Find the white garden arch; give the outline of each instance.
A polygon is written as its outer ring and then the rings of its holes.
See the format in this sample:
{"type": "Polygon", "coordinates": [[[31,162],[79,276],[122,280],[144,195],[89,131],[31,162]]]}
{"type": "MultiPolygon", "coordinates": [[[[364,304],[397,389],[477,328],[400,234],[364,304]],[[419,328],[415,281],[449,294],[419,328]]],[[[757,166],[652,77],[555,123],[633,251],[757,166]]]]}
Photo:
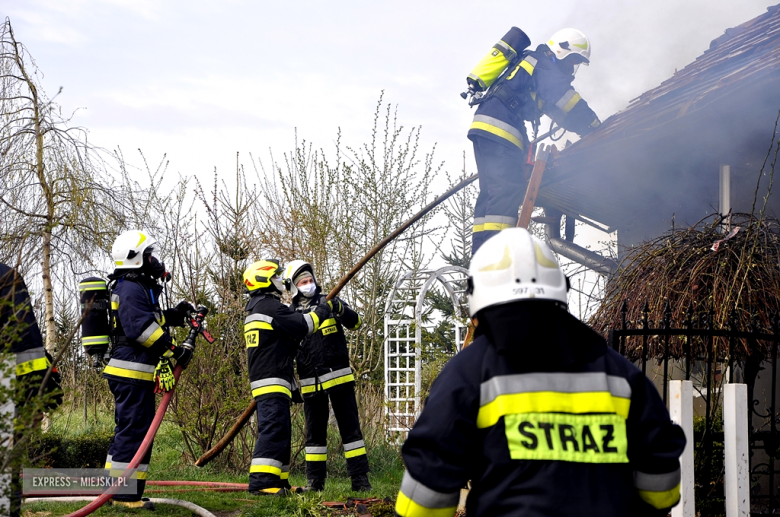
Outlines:
{"type": "Polygon", "coordinates": [[[427,301],[426,296],[433,287],[439,284],[449,297],[459,316],[450,319],[455,337],[455,347],[458,352],[461,348],[467,331],[465,288],[469,270],[456,266],[448,266],[435,270],[411,271],[400,277],[387,299],[384,320],[384,365],[385,399],[388,435],[401,440],[411,428],[421,410],[422,329],[435,325],[423,321],[427,301]]]}

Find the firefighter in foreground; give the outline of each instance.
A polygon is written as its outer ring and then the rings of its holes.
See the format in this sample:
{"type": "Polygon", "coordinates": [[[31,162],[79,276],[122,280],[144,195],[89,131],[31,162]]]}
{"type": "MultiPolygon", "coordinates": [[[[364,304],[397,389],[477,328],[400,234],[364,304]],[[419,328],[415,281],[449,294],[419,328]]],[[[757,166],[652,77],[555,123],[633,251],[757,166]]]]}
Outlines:
{"type": "Polygon", "coordinates": [[[290,403],[294,396],[299,397],[299,391],[294,378],[293,360],[300,340],[314,333],[331,313],[327,303],[319,304],[306,314],[297,313],[282,303],[280,299],[284,285],[281,277],[282,269],[277,259],[266,259],[255,262],[244,271],[243,280],[250,297],[245,309],[248,314],[245,319],[244,330],[248,359],[248,368],[253,398],[256,402],[258,434],[251,464],[248,491],[254,495],[287,495],[291,487],[288,480],[291,449],[291,432],[290,403]]]}
{"type": "Polygon", "coordinates": [[[474,342],[454,357],[436,379],[422,412],[401,450],[406,468],[395,510],[403,517],[454,515],[461,487],[473,483],[466,504],[467,516],[622,516],[663,515],[680,500],[680,456],[686,443],[682,429],[673,423],[654,386],[640,370],[609,347],[601,336],[567,312],[567,281],[547,245],[520,228],[512,228],[488,240],[471,260],[469,283],[469,313],[477,326],[474,342]]]}
{"type": "MultiPolygon", "coordinates": [[[[15,369],[17,384],[20,390],[16,398],[17,406],[26,405],[37,395],[45,373],[51,365],[52,358],[45,350],[42,336],[32,306],[28,291],[23,278],[16,270],[0,262],[0,338],[6,352],[15,353],[15,369]]],[[[60,389],[60,375],[55,367],[44,388],[45,394],[44,404],[40,409],[54,409],[62,403],[62,393],[60,389]]]]}
{"type": "MultiPolygon", "coordinates": [[[[176,359],[177,363],[185,367],[193,356],[190,348],[175,345],[168,330],[168,325],[183,326],[188,312],[192,307],[188,302],[182,302],[172,309],[163,310],[161,306],[162,282],[167,280],[169,275],[161,259],[159,243],[146,232],[131,230],[118,235],[111,252],[116,268],[108,278],[116,283],[111,296],[111,306],[114,319],[113,338],[113,353],[103,372],[115,401],[115,432],[106,461],[106,468],[114,478],[120,476],[129,465],[148,431],[155,414],[155,368],[161,360],[176,359]]],[[[152,451],[151,447],[137,468],[137,494],[117,494],[112,497],[112,504],[131,508],[154,509],[153,504],[147,498],[142,498],[152,451]]]]}
{"type": "Polygon", "coordinates": [[[472,104],[479,104],[467,136],[473,143],[479,178],[480,192],[475,205],[472,241],[472,255],[489,238],[502,229],[516,226],[519,206],[522,201],[532,168],[533,151],[530,147],[525,124],[527,120],[532,123],[535,139],[541,116],[546,115],[563,128],[584,136],[600,125],[600,120],[571,85],[577,68],[582,64],[588,65],[592,46],[583,33],[575,29],[564,29],[555,33],[546,43],[538,46],[534,52],[525,50],[531,43],[527,35],[514,26],[467,77],[472,104]]]}
{"type": "MultiPolygon", "coordinates": [[[[354,388],[355,378],[349,362],[349,356],[344,327],[354,331],[361,326],[361,317],[337,297],[330,301],[333,308],[315,333],[305,338],[297,356],[297,365],[304,402],[304,410],[306,425],[306,472],[309,490],[322,491],[325,485],[327,456],[327,431],[329,416],[329,400],[337,421],[343,444],[348,473],[351,478],[353,491],[370,491],[372,487],[367,476],[369,466],[359,420],[354,388]]],[[[292,296],[292,307],[295,311],[306,314],[324,302],[326,298],[316,280],[312,266],[307,262],[298,259],[285,266],[284,284],[292,296]]]]}
{"type": "MultiPolygon", "coordinates": [[[[16,407],[14,411],[0,402],[0,409],[9,411],[3,418],[3,424],[9,432],[14,426],[26,426],[40,419],[42,411],[53,410],[62,403],[62,392],[60,388],[60,375],[55,367],[44,387],[43,398],[37,398],[44,377],[52,362],[52,358],[45,350],[42,336],[34,314],[29,294],[23,279],[17,270],[0,262],[0,345],[5,353],[11,352],[15,357],[11,359],[11,365],[15,361],[16,392],[11,400],[16,407]]],[[[10,488],[10,501],[0,494],[0,504],[7,504],[8,515],[15,517],[21,514],[21,487],[18,481],[18,475],[13,475],[10,488]]],[[[13,439],[16,444],[22,443],[19,427],[13,439]]],[[[15,455],[10,457],[14,470],[16,462],[15,455]]],[[[0,370],[0,378],[5,374],[0,370]]]]}

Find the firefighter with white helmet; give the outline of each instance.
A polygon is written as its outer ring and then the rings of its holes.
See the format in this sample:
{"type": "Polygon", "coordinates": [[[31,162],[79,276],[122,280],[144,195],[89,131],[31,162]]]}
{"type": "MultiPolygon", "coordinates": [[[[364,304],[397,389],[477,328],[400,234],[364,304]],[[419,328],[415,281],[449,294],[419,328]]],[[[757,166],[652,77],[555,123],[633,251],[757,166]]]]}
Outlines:
{"type": "Polygon", "coordinates": [[[472,141],[479,174],[480,192],[475,205],[472,241],[472,255],[490,237],[505,228],[516,226],[518,211],[532,167],[533,154],[526,131],[526,120],[532,123],[535,135],[542,116],[546,115],[561,127],[582,135],[588,134],[601,124],[598,117],[571,85],[579,65],[590,63],[591,43],[581,31],[569,28],[558,31],[533,51],[525,50],[531,43],[527,35],[517,27],[513,27],[491,50],[467,77],[468,89],[473,95],[471,104],[479,104],[467,137],[472,141]]]}
{"type": "Polygon", "coordinates": [[[395,509],[403,517],[454,515],[462,488],[472,481],[465,509],[469,517],[529,515],[576,515],[621,516],[664,515],[680,500],[680,457],[686,442],[681,428],[673,423],[654,385],[638,368],[607,346],[605,339],[568,313],[566,302],[567,280],[547,245],[521,228],[511,228],[491,238],[478,251],[471,260],[468,291],[469,311],[477,327],[475,340],[448,363],[434,383],[425,406],[401,450],[406,467],[395,509]]]}
{"type": "Polygon", "coordinates": [[[290,404],[294,396],[299,396],[299,390],[294,377],[293,363],[300,340],[316,332],[329,315],[330,309],[326,303],[316,306],[308,314],[301,314],[292,310],[281,302],[280,298],[284,287],[281,276],[282,270],[279,259],[263,259],[250,265],[243,274],[243,281],[250,298],[245,309],[247,313],[244,324],[244,334],[247,348],[249,379],[253,397],[256,403],[258,433],[250,469],[248,491],[254,495],[287,495],[290,489],[289,476],[291,449],[291,431],[290,404]]]}
{"type": "MultiPolygon", "coordinates": [[[[337,420],[347,464],[347,470],[352,482],[352,491],[368,491],[372,489],[367,475],[369,468],[365,444],[361,430],[354,388],[355,378],[350,363],[344,328],[355,330],[359,328],[362,322],[359,314],[336,296],[330,302],[332,309],[317,331],[304,339],[297,356],[297,367],[303,399],[306,424],[306,471],[309,490],[320,491],[324,489],[327,457],[327,431],[329,416],[329,403],[337,420]]],[[[322,292],[310,263],[296,259],[285,267],[284,278],[286,288],[293,295],[292,308],[304,314],[308,313],[325,301],[326,297],[322,292]]]]}
{"type": "MultiPolygon", "coordinates": [[[[117,477],[126,469],[141,445],[155,415],[155,372],[157,364],[174,358],[181,366],[186,366],[192,357],[192,349],[174,344],[168,326],[184,326],[187,313],[193,307],[183,300],[175,308],[163,310],[161,306],[162,283],[170,278],[162,258],[160,244],[147,231],[131,230],[118,235],[111,252],[116,268],[109,278],[113,285],[111,297],[111,309],[113,316],[113,348],[111,357],[103,372],[115,401],[115,432],[106,461],[106,468],[112,476],[117,477]]],[[[122,507],[153,509],[153,505],[148,499],[142,498],[152,451],[151,447],[137,468],[137,494],[115,494],[111,502],[122,507]]]]}

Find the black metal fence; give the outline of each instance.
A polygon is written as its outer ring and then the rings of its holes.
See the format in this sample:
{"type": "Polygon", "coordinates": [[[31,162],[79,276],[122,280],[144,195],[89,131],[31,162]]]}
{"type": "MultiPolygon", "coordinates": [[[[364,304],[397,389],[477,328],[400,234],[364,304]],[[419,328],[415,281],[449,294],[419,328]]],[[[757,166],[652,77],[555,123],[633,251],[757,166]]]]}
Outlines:
{"type": "Polygon", "coordinates": [[[696,504],[702,515],[724,515],[723,498],[723,459],[722,402],[720,395],[723,381],[747,383],[750,408],[748,421],[751,480],[751,515],[757,516],[780,514],[780,438],[777,400],[777,358],[780,341],[780,320],[776,314],[768,318],[770,328],[762,328],[757,317],[744,329],[738,329],[733,315],[725,325],[716,325],[712,309],[697,312],[689,307],[682,321],[673,321],[671,308],[667,303],[660,318],[651,319],[649,307],[645,303],[640,321],[627,321],[628,305],[623,303],[621,327],[609,330],[610,346],[634,362],[646,373],[649,360],[662,370],[661,393],[666,404],[668,396],[668,380],[675,379],[691,380],[703,403],[703,414],[694,419],[696,504]],[[770,375],[759,375],[764,370],[770,375]]]}

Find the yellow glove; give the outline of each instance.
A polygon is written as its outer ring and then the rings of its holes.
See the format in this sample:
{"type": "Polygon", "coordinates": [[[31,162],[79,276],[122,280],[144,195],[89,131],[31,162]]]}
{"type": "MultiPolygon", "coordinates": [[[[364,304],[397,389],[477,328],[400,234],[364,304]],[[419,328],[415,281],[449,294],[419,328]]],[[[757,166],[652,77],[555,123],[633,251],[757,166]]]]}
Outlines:
{"type": "Polygon", "coordinates": [[[170,360],[166,358],[162,358],[158,363],[155,369],[155,393],[165,393],[171,391],[175,385],[175,379],[171,365],[170,360]]]}

